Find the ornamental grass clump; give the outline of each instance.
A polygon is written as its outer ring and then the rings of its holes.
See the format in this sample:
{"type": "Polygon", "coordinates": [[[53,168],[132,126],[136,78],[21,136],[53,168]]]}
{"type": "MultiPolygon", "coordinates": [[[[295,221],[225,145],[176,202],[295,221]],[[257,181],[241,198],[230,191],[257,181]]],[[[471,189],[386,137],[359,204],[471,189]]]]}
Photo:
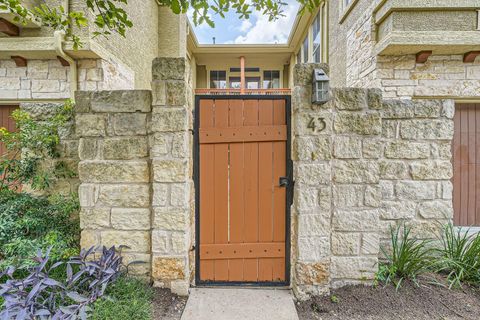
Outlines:
{"type": "Polygon", "coordinates": [[[1,320],[14,319],[20,320],[27,319],[86,319],[91,310],[90,305],[102,296],[109,285],[120,277],[122,273],[122,259],[113,246],[110,250],[103,246],[96,260],[94,248],[87,250],[82,250],[78,256],[71,257],[67,262],[58,262],[51,264],[49,260],[50,249],[44,255],[40,251],[35,259],[38,264],[30,269],[28,275],[22,279],[14,279],[15,268],[11,267],[1,274],[0,278],[7,277],[7,281],[0,285],[0,296],[3,300],[0,315],[1,320]],[[64,271],[63,277],[58,277],[59,269],[64,271]]]}
{"type": "Polygon", "coordinates": [[[456,286],[460,286],[462,282],[478,285],[480,284],[480,233],[470,233],[469,229],[465,230],[457,229],[452,224],[448,224],[443,229],[440,239],[441,247],[435,250],[436,256],[436,261],[434,265],[435,271],[446,274],[451,287],[456,286]]]}
{"type": "Polygon", "coordinates": [[[391,250],[387,250],[382,247],[382,252],[386,261],[381,265],[377,274],[377,280],[386,284],[393,283],[397,289],[401,286],[402,282],[406,280],[410,280],[417,283],[417,277],[428,270],[431,264],[432,258],[432,250],[430,247],[430,240],[421,240],[416,238],[411,235],[411,228],[403,224],[403,226],[399,226],[390,230],[391,238],[391,250]]]}

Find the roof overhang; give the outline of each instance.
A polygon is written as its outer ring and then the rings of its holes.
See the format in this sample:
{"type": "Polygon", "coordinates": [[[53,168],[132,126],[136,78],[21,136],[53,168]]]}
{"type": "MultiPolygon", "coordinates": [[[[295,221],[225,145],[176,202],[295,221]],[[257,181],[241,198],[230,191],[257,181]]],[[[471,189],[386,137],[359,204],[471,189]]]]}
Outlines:
{"type": "Polygon", "coordinates": [[[298,47],[304,33],[316,11],[311,12],[306,10],[301,14],[297,14],[293,25],[289,35],[287,43],[283,44],[200,44],[196,36],[191,22],[187,19],[188,23],[188,48],[190,52],[196,55],[199,54],[208,54],[212,53],[219,54],[232,54],[265,53],[288,54],[293,54],[298,47]]]}

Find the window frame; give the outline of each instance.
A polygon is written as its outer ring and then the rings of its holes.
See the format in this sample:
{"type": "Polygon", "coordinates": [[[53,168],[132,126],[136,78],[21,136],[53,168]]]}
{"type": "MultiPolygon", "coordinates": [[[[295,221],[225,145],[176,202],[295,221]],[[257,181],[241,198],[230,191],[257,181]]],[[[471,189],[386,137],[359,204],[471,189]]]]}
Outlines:
{"type": "Polygon", "coordinates": [[[349,1],[351,2],[347,3],[348,0],[342,0],[341,3],[341,9],[339,12],[340,16],[339,17],[339,22],[340,24],[344,22],[344,21],[348,16],[359,1],[360,0],[351,0],[349,1]]]}
{"type": "Polygon", "coordinates": [[[227,78],[228,80],[228,74],[227,70],[208,70],[208,84],[210,89],[227,89],[228,87],[228,83],[227,78]],[[225,75],[225,79],[223,81],[225,81],[225,87],[223,88],[212,87],[212,85],[213,81],[221,81],[223,80],[212,80],[212,73],[215,72],[217,73],[216,78],[216,79],[220,78],[218,76],[222,71],[225,75]]]}
{"type": "Polygon", "coordinates": [[[280,79],[281,74],[280,70],[263,70],[263,76],[261,82],[262,89],[279,89],[281,85],[281,77],[280,79]],[[274,79],[278,79],[278,85],[277,87],[273,86],[274,83],[274,79]],[[270,81],[269,82],[269,84],[272,85],[271,87],[269,86],[266,87],[265,85],[265,81],[270,81]],[[268,73],[270,73],[269,79],[267,80],[266,80],[267,76],[265,75],[268,73]],[[278,76],[278,78],[275,78],[273,76],[275,72],[278,76]]]}
{"type": "Polygon", "coordinates": [[[328,18],[329,20],[328,11],[328,2],[323,2],[314,16],[310,20],[306,34],[299,46],[296,56],[296,63],[328,63],[328,18]],[[314,26],[316,22],[318,27],[318,32],[317,34],[319,38],[316,46],[315,43],[315,33],[314,26]],[[318,49],[318,62],[314,57],[318,49]],[[305,43],[308,38],[308,45],[305,49],[305,43]]]}

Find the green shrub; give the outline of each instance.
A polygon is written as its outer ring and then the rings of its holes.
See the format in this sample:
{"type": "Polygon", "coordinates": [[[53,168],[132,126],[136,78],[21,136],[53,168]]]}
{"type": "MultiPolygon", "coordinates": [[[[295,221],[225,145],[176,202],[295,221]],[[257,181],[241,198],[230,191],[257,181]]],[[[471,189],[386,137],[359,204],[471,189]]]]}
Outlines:
{"type": "Polygon", "coordinates": [[[113,285],[107,288],[106,295],[99,300],[97,300],[93,306],[93,313],[90,319],[99,320],[107,320],[141,319],[152,319],[152,309],[151,305],[153,294],[153,289],[145,282],[141,280],[124,276],[116,281],[113,285]]]}
{"type": "Polygon", "coordinates": [[[35,256],[38,250],[45,250],[51,246],[51,261],[61,260],[79,252],[79,224],[76,216],[79,206],[77,199],[73,197],[54,196],[48,197],[37,197],[24,193],[17,193],[4,189],[0,194],[0,270],[10,265],[23,269],[34,264],[31,258],[35,256]]]}
{"type": "Polygon", "coordinates": [[[34,189],[40,190],[48,188],[53,180],[57,178],[70,177],[74,175],[73,171],[68,166],[65,162],[57,160],[59,154],[58,149],[58,145],[60,141],[59,130],[63,129],[71,119],[73,114],[73,102],[67,101],[62,107],[58,108],[48,120],[38,121],[34,119],[26,112],[20,109],[16,110],[12,113],[12,117],[15,121],[17,130],[10,131],[0,126],[0,142],[4,144],[6,152],[0,155],[0,190],[7,189],[16,189],[23,184],[28,184],[34,189]],[[45,165],[49,163],[53,166],[45,165]]]}
{"type": "Polygon", "coordinates": [[[447,277],[450,283],[450,287],[455,286],[459,286],[463,282],[474,284],[480,284],[480,234],[478,233],[469,235],[468,231],[455,230],[455,228],[451,223],[444,227],[440,239],[441,247],[435,251],[437,255],[436,259],[435,268],[436,272],[443,272],[448,274],[447,277]]]}
{"type": "Polygon", "coordinates": [[[381,249],[386,262],[380,265],[376,280],[387,284],[392,282],[398,290],[404,280],[408,280],[417,281],[417,276],[427,271],[432,262],[432,250],[429,246],[430,240],[420,240],[411,236],[411,228],[404,224],[395,228],[391,228],[391,250],[381,249]]]}

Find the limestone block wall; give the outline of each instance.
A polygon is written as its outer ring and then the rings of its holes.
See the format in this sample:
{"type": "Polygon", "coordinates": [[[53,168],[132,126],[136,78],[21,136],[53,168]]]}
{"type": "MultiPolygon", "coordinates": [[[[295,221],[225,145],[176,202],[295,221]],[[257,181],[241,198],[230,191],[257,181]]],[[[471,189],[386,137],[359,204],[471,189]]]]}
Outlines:
{"type": "Polygon", "coordinates": [[[322,65],[296,65],[295,70],[292,102],[293,108],[293,152],[295,187],[292,211],[292,285],[298,297],[302,298],[312,294],[323,294],[331,288],[348,284],[371,283],[378,268],[381,244],[387,244],[390,228],[406,221],[413,227],[416,235],[426,238],[432,237],[442,222],[449,221],[453,217],[451,176],[452,172],[450,146],[453,135],[453,123],[454,103],[449,100],[383,100],[380,90],[355,88],[333,89],[331,100],[323,105],[311,105],[311,75],[314,67],[327,68],[322,65]]]}
{"type": "MultiPolygon", "coordinates": [[[[0,60],[0,99],[36,100],[37,99],[65,99],[70,98],[69,77],[70,68],[62,66],[58,60],[28,60],[26,67],[17,67],[13,60],[0,60]]],[[[77,61],[78,73],[78,86],[79,90],[109,90],[130,89],[134,89],[134,73],[128,68],[112,60],[98,59],[83,59],[77,61]]]]}
{"type": "Polygon", "coordinates": [[[377,68],[376,73],[381,85],[385,98],[409,98],[413,96],[418,97],[462,97],[466,98],[473,97],[480,98],[480,57],[471,63],[463,63],[463,55],[431,55],[424,64],[416,64],[414,55],[405,55],[403,56],[379,56],[377,60],[377,68]]]}
{"type": "Polygon", "coordinates": [[[153,64],[153,74],[152,91],[133,90],[119,91],[78,92],[76,96],[76,132],[79,139],[79,177],[81,182],[79,193],[81,208],[82,247],[97,245],[125,245],[131,248],[124,249],[127,261],[140,260],[146,264],[135,266],[134,273],[151,277],[157,286],[167,287],[180,294],[187,294],[192,274],[194,257],[190,250],[193,239],[194,221],[192,166],[192,105],[189,70],[185,58],[156,58],[153,64]]]}
{"type": "Polygon", "coordinates": [[[135,274],[149,276],[151,268],[151,177],[149,153],[147,120],[151,112],[151,91],[117,91],[83,92],[76,93],[76,115],[75,119],[76,131],[79,138],[79,151],[80,162],[78,168],[81,184],[79,188],[81,234],[81,247],[88,247],[100,245],[113,246],[125,245],[129,247],[123,249],[125,262],[138,260],[146,263],[134,266],[130,271],[135,274]]]}

